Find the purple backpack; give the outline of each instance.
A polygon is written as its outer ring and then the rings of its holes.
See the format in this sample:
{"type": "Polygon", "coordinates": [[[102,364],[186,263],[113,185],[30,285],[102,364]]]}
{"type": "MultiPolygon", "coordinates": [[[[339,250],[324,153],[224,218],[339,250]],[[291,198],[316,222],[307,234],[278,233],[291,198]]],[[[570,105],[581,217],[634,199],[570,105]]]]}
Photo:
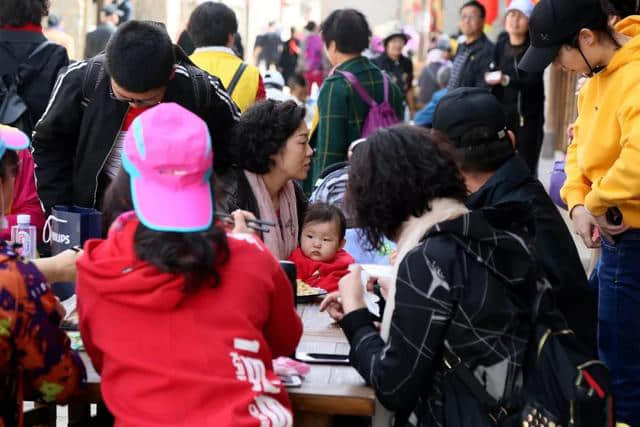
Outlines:
{"type": "Polygon", "coordinates": [[[565,210],[569,209],[566,204],[562,199],[560,195],[560,191],[564,184],[566,180],[565,165],[565,161],[556,161],[554,164],[553,169],[550,180],[549,194],[554,203],[559,207],[565,210]]]}
{"type": "Polygon", "coordinates": [[[394,110],[388,100],[389,82],[384,72],[381,72],[384,84],[384,98],[382,103],[378,104],[375,100],[371,98],[362,85],[352,73],[344,71],[337,70],[338,73],[342,74],[361,98],[369,107],[369,111],[363,125],[361,132],[361,137],[366,138],[379,129],[392,126],[400,122],[394,110]]]}

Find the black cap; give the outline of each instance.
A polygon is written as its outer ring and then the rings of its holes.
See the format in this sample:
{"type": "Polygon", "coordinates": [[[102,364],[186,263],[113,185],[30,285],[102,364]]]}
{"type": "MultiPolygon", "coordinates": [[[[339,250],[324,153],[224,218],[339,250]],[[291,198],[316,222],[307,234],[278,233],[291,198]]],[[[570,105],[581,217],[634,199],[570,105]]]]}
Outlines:
{"type": "Polygon", "coordinates": [[[507,118],[502,106],[496,97],[490,93],[487,89],[462,87],[448,92],[439,102],[434,115],[433,128],[444,132],[449,138],[455,142],[463,135],[473,128],[480,127],[488,127],[491,132],[495,134],[497,140],[501,140],[507,136],[507,118]]]}
{"type": "Polygon", "coordinates": [[[570,43],[579,30],[597,22],[601,19],[603,14],[599,0],[541,0],[535,7],[531,15],[529,22],[531,45],[517,67],[527,72],[541,72],[554,61],[562,45],[570,43]]]}

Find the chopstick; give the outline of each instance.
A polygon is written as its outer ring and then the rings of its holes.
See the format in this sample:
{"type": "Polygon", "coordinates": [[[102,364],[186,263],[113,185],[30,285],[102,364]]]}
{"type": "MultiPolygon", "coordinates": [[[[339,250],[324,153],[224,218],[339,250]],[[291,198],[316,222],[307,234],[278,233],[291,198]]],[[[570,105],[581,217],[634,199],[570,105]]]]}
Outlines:
{"type": "MultiPolygon", "coordinates": [[[[250,219],[246,221],[248,227],[254,230],[266,233],[270,232],[270,227],[275,227],[275,223],[268,221],[258,220],[254,220],[250,219]]],[[[222,213],[215,213],[215,217],[220,219],[229,223],[233,223],[233,218],[231,215],[222,213]]]]}

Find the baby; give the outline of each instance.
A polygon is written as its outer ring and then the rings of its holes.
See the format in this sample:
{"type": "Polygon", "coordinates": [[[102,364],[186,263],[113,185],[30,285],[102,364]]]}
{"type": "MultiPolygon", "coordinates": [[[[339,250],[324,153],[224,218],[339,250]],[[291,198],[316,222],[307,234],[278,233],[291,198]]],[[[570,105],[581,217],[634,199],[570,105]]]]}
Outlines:
{"type": "Polygon", "coordinates": [[[297,278],[311,286],[324,289],[329,292],[337,290],[339,280],[348,273],[348,267],[355,261],[343,248],[345,244],[346,220],[341,210],[335,206],[324,203],[315,203],[308,207],[303,223],[300,245],[291,255],[289,260],[295,263],[297,272],[297,278]]]}

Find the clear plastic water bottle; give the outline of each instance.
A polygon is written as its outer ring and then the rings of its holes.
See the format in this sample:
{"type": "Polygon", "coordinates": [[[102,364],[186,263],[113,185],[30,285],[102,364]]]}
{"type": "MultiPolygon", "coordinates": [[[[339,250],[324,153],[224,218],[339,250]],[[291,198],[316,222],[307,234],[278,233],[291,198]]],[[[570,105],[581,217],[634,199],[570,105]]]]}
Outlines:
{"type": "Polygon", "coordinates": [[[17,215],[17,225],[12,226],[11,233],[11,238],[14,243],[22,245],[20,253],[24,258],[32,259],[36,257],[36,227],[30,224],[31,216],[27,214],[17,215]]]}

